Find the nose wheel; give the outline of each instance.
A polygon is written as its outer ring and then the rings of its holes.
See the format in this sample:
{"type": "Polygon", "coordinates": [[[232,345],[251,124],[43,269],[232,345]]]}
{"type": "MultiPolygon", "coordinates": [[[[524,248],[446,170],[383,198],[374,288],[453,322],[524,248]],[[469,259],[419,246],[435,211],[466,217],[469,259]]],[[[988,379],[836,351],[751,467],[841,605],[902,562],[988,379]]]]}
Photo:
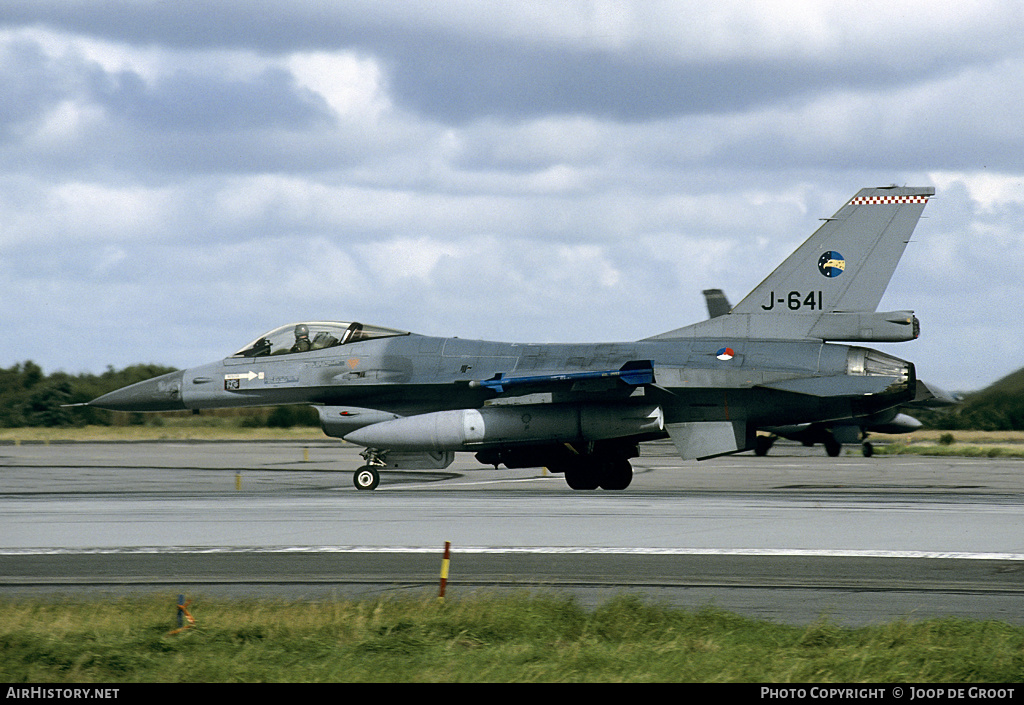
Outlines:
{"type": "Polygon", "coordinates": [[[367,465],[359,468],[353,475],[353,483],[357,490],[373,490],[379,485],[380,477],[378,470],[374,466],[367,465]]]}

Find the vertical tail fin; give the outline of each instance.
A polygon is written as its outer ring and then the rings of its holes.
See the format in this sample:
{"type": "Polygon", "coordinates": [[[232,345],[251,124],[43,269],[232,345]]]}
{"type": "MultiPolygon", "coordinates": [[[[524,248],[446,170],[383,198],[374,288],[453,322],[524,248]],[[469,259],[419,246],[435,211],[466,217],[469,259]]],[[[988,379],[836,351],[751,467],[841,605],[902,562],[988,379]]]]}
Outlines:
{"type": "Polygon", "coordinates": [[[647,338],[651,340],[693,337],[748,337],[888,342],[916,339],[920,326],[911,311],[875,312],[926,204],[935,189],[895,187],[862,189],[731,311],[723,294],[716,290],[705,291],[710,319],[647,338]]]}
{"type": "Polygon", "coordinates": [[[935,193],[933,188],[884,187],[862,189],[745,298],[732,309],[732,313],[796,312],[807,313],[838,312],[872,312],[876,310],[929,197],[935,193]]]}

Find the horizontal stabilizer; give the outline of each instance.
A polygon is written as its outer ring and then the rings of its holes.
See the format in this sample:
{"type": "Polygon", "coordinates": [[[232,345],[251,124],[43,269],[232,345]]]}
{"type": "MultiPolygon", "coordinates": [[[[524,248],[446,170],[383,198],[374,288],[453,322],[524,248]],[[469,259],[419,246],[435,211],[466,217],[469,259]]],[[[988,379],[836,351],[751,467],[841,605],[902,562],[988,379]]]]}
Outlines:
{"type": "Polygon", "coordinates": [[[485,388],[500,393],[517,388],[542,387],[548,388],[554,385],[573,384],[578,382],[603,379],[618,380],[630,386],[637,386],[654,383],[653,365],[650,360],[627,362],[617,370],[549,374],[545,375],[517,376],[508,376],[500,372],[490,379],[470,382],[470,388],[485,388]]]}
{"type": "Polygon", "coordinates": [[[964,401],[960,395],[950,393],[934,385],[918,380],[916,386],[916,394],[914,399],[908,406],[924,408],[940,408],[954,406],[964,401]]]}
{"type": "Polygon", "coordinates": [[[745,420],[713,421],[674,423],[665,424],[665,429],[674,443],[681,458],[685,460],[701,460],[751,449],[754,445],[754,429],[749,427],[745,420]]]}
{"type": "Polygon", "coordinates": [[[905,379],[883,376],[861,376],[839,375],[824,377],[806,377],[779,381],[756,386],[761,388],[820,397],[854,397],[887,393],[898,391],[900,387],[906,389],[907,383],[905,379]]]}

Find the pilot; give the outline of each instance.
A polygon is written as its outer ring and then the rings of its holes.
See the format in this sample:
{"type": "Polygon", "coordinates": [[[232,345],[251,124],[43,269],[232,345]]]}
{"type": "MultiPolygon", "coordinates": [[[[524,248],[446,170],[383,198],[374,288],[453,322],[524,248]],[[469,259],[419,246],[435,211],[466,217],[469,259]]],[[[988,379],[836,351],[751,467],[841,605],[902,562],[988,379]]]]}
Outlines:
{"type": "Polygon", "coordinates": [[[292,347],[290,352],[304,352],[311,349],[311,343],[309,337],[309,330],[307,325],[303,324],[297,324],[294,329],[295,343],[292,347]]]}

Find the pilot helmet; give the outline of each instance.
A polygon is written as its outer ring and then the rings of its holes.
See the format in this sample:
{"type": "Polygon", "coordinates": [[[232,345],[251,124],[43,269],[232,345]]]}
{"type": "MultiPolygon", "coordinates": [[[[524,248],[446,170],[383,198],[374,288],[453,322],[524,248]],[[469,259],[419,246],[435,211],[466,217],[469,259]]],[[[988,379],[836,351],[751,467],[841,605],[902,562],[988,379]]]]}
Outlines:
{"type": "Polygon", "coordinates": [[[297,324],[294,330],[294,334],[297,339],[302,338],[308,338],[309,334],[309,327],[305,324],[297,324]]]}

